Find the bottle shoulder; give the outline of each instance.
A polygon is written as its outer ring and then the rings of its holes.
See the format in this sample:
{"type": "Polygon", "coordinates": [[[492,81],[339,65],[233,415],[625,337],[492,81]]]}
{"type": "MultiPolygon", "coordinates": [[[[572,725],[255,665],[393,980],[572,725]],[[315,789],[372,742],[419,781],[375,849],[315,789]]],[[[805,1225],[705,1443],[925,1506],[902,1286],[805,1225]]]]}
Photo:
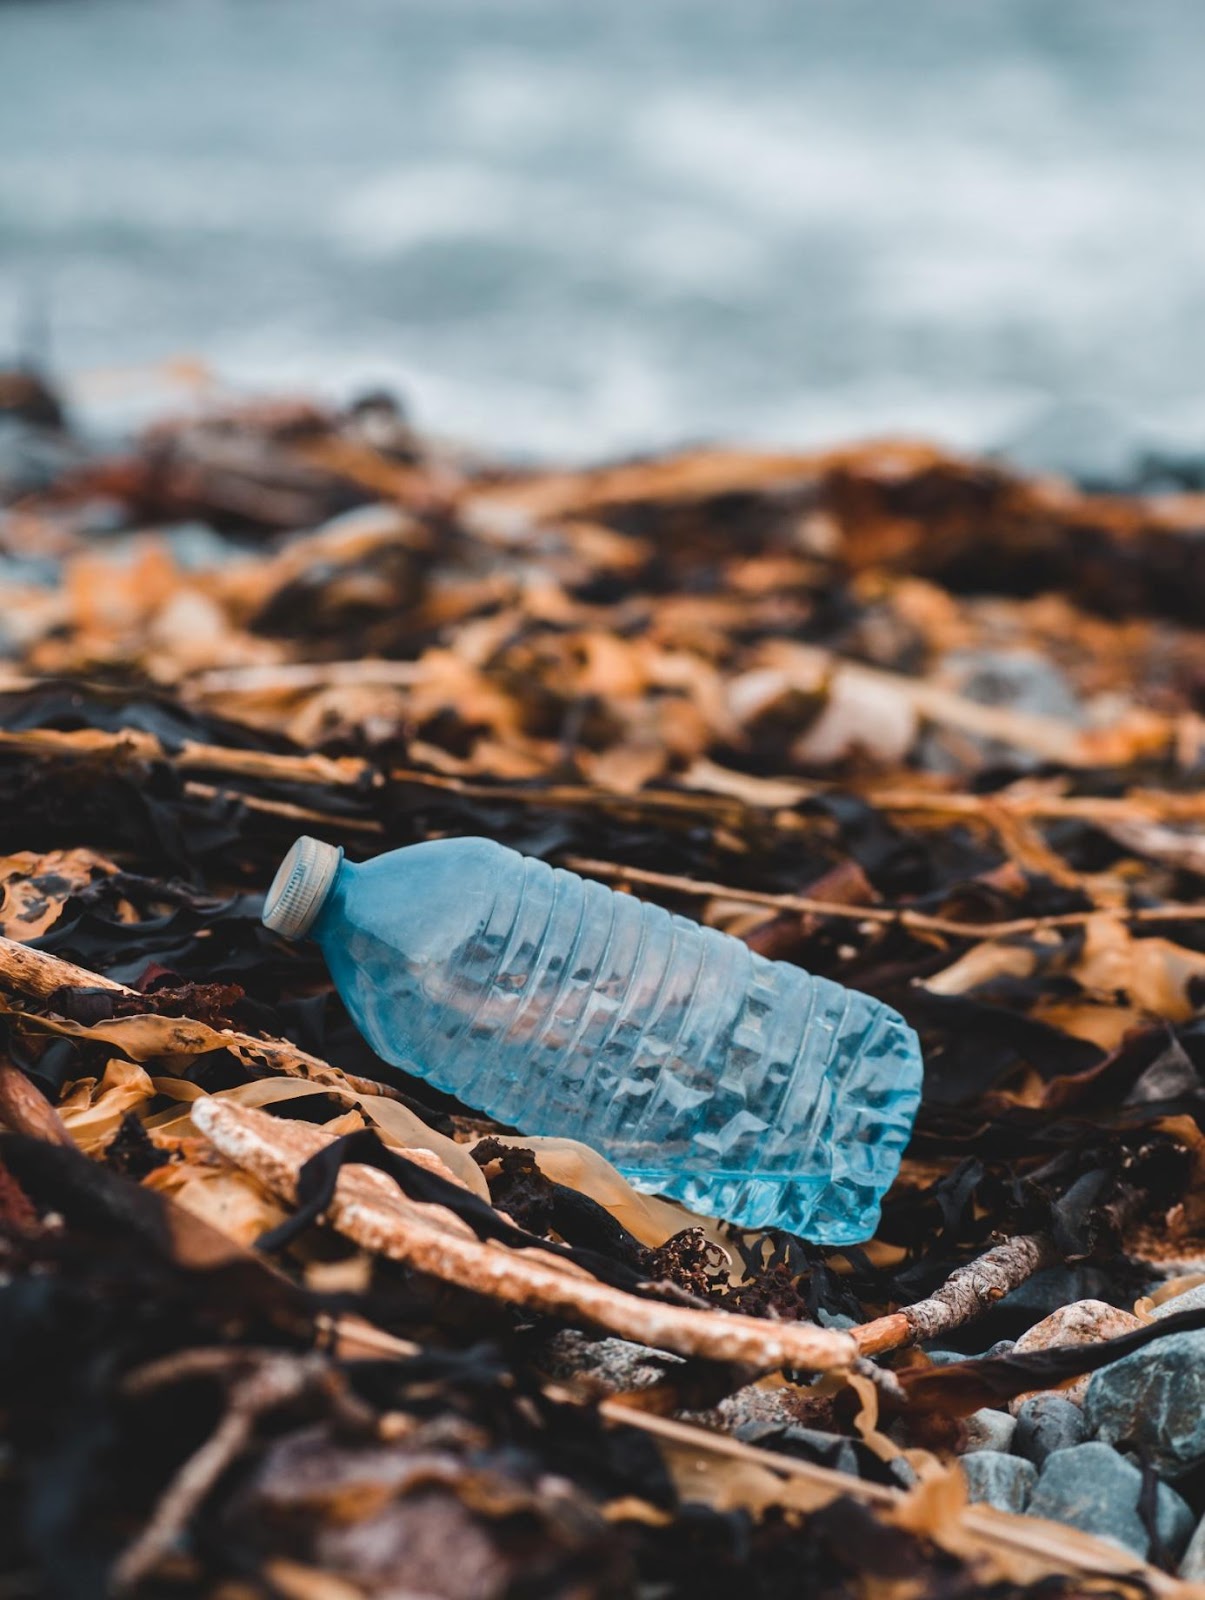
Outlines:
{"type": "Polygon", "coordinates": [[[318,936],[324,944],[362,934],[400,951],[408,949],[434,960],[444,956],[487,919],[498,892],[523,870],[520,856],[484,837],[428,841],[394,850],[360,864],[346,863],[340,870],[329,907],[324,909],[318,936]]]}

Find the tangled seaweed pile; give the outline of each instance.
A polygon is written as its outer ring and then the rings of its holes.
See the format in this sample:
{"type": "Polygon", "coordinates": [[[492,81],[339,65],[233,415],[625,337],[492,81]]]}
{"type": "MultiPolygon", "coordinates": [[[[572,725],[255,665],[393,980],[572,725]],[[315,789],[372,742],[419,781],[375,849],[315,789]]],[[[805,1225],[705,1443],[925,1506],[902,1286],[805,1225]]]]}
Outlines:
{"type": "Polygon", "coordinates": [[[1168,1402],[1129,1427],[1117,1373],[1202,1357],[1204,1268],[1205,719],[1205,497],[1096,497],[906,443],[789,457],[710,451],[577,473],[503,470],[427,445],[382,398],[338,415],[290,401],[160,424],[123,455],[88,454],[48,414],[0,472],[5,664],[0,682],[0,1013],[0,1404],[6,1441],[0,1539],[7,1593],[353,1596],[792,1594],[1162,1593],[1205,1507],[1205,1438],[1168,1402]],[[917,1132],[873,1242],[835,1253],[783,1235],[743,1236],[641,1195],[584,1146],[498,1128],[383,1066],[353,1031],[312,949],[283,946],[258,923],[270,872],[301,830],[363,855],[440,834],[481,833],[661,902],[895,1005],[922,1034],[928,1072],[917,1132]],[[1104,1520],[1056,1501],[1045,1466],[1062,1448],[1103,1452],[1104,1520]]]}

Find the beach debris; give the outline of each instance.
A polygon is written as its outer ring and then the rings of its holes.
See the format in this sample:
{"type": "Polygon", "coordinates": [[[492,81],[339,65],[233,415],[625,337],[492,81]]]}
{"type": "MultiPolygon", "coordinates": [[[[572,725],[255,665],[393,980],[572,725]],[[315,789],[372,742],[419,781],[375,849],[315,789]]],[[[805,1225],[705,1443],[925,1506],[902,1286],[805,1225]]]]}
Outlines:
{"type": "Polygon", "coordinates": [[[807,1580],[826,1595],[1081,1592],[1172,1600],[1176,1562],[1198,1579],[1202,1485],[1195,1401],[1205,1268],[1203,739],[1200,494],[1101,496],[902,441],[805,454],[702,450],[585,471],[517,469],[430,445],[387,404],[341,410],[297,400],[201,408],[113,449],[72,437],[69,417],[34,419],[18,394],[0,493],[0,1377],[9,1587],[20,1593],[185,1592],[385,1600],[399,1570],[430,1595],[790,1592],[807,1580]],[[259,920],[275,864],[300,832],[364,858],[432,838],[485,837],[662,906],[893,1006],[921,1036],[927,1072],[914,1134],[872,1240],[836,1250],[778,1231],[733,1229],[634,1186],[589,1146],[498,1124],[388,1066],[355,1030],[314,949],[273,938],[259,920]]]}

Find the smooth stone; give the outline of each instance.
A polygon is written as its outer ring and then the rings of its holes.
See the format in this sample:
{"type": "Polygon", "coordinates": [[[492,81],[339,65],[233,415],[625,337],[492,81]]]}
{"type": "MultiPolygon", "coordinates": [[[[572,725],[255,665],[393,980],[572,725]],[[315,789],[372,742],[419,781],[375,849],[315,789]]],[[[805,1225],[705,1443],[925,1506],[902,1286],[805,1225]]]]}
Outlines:
{"type": "Polygon", "coordinates": [[[1205,1309],[1205,1282],[1154,1306],[1149,1311],[1149,1316],[1157,1320],[1185,1311],[1205,1309]]]}
{"type": "Polygon", "coordinates": [[[830,1313],[822,1307],[817,1310],[817,1320],[821,1327],[842,1331],[852,1328],[857,1325],[856,1319],[846,1313],[830,1313]]]}
{"type": "Polygon", "coordinates": [[[1006,1412],[986,1407],[973,1413],[965,1419],[966,1439],[964,1454],[988,1450],[1005,1453],[1009,1451],[1017,1424],[1015,1419],[1006,1412]]]}
{"type": "Polygon", "coordinates": [[[995,1450],[983,1449],[963,1457],[960,1463],[967,1481],[969,1500],[988,1504],[999,1510],[1019,1514],[1024,1511],[1037,1478],[1037,1471],[1031,1463],[1016,1456],[995,1450]]]}
{"type": "Polygon", "coordinates": [[[993,1311],[1044,1317],[1069,1304],[1103,1297],[1111,1292],[1111,1278],[1101,1269],[1085,1263],[1074,1266],[1059,1266],[1048,1268],[1026,1280],[994,1305],[993,1311]]]}
{"type": "MultiPolygon", "coordinates": [[[[1047,1458],[1027,1507],[1029,1514],[1057,1521],[1119,1544],[1144,1559],[1149,1553],[1150,1540],[1138,1508],[1143,1476],[1139,1468],[1102,1442],[1091,1442],[1055,1452],[1047,1458]]],[[[1160,1484],[1156,1495],[1156,1525],[1166,1551],[1173,1560],[1178,1557],[1189,1540],[1195,1519],[1187,1504],[1167,1484],[1160,1484]]]]}
{"type": "Polygon", "coordinates": [[[984,1354],[986,1358],[998,1357],[1010,1354],[1015,1349],[1016,1341],[1012,1339],[1002,1339],[993,1344],[984,1354]]]}
{"type": "Polygon", "coordinates": [[[974,1358],[963,1353],[941,1349],[927,1350],[923,1352],[933,1364],[940,1366],[963,1362],[974,1358]]]}
{"type": "MultiPolygon", "coordinates": [[[[1031,1328],[1016,1341],[1013,1353],[1018,1354],[1102,1341],[1137,1329],[1145,1325],[1138,1317],[1099,1300],[1081,1300],[1060,1308],[1031,1328]]],[[[1086,1374],[1059,1391],[1063,1398],[1077,1404],[1083,1403],[1091,1376],[1086,1374]]],[[[1025,1401],[1043,1390],[1030,1390],[1010,1401],[1010,1408],[1015,1415],[1025,1401]]]]}
{"type": "Polygon", "coordinates": [[[1040,1467],[1053,1452],[1081,1445],[1088,1439],[1088,1431],[1082,1408],[1056,1393],[1043,1393],[1026,1400],[1019,1408],[1015,1419],[1016,1429],[1012,1444],[1012,1450],[1040,1467]]]}
{"type": "Polygon", "coordinates": [[[1186,1550],[1179,1569],[1179,1576],[1184,1580],[1199,1583],[1205,1583],[1205,1519],[1202,1519],[1192,1537],[1186,1550]]]}
{"type": "Polygon", "coordinates": [[[1123,1443],[1148,1452],[1154,1467],[1166,1477],[1177,1478],[1205,1461],[1205,1330],[1168,1335],[1100,1370],[1091,1377],[1084,1409],[1090,1433],[1109,1443],[1123,1443]]]}
{"type": "Polygon", "coordinates": [[[1006,706],[1014,710],[1050,716],[1074,723],[1079,721],[1083,714],[1076,694],[1065,674],[1043,654],[1026,649],[953,650],[942,661],[943,675],[948,675],[962,696],[987,705],[1006,706]]]}

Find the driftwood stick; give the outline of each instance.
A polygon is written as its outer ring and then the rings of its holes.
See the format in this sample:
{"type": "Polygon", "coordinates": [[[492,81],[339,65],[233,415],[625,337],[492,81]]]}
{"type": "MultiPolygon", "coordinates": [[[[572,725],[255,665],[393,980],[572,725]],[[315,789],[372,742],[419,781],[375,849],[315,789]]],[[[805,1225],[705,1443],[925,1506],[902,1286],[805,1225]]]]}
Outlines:
{"type": "MultiPolygon", "coordinates": [[[[339,1174],[328,1222],[367,1251],[403,1262],[434,1277],[495,1300],[601,1328],[633,1342],[687,1356],[729,1362],[765,1373],[791,1367],[820,1372],[848,1370],[860,1353],[849,1334],[797,1322],[783,1322],[641,1298],[601,1283],[576,1265],[536,1250],[520,1250],[477,1238],[463,1222],[441,1206],[408,1201],[389,1177],[353,1162],[339,1174]]],[[[213,1096],[191,1104],[192,1123],[228,1161],[257,1177],[271,1192],[292,1205],[296,1200],[298,1175],[305,1162],[331,1142],[331,1134],[307,1124],[287,1122],[213,1096]]]]}
{"type": "Polygon", "coordinates": [[[956,1329],[987,1311],[990,1306],[1038,1271],[1058,1263],[1062,1258],[1049,1235],[1042,1233],[1013,1237],[956,1270],[942,1287],[926,1299],[850,1330],[864,1356],[872,1355],[933,1338],[956,1329]]]}
{"type": "Polygon", "coordinates": [[[236,799],[247,810],[279,818],[301,826],[320,826],[333,832],[381,834],[384,830],[380,823],[372,819],[351,817],[298,806],[288,802],[267,799],[241,791],[234,791],[198,781],[187,781],[184,785],[185,793],[202,800],[212,800],[220,796],[236,799]]]}
{"type": "MultiPolygon", "coordinates": [[[[387,774],[360,758],[250,751],[191,741],[172,753],[155,736],[139,731],[34,729],[0,731],[0,748],[33,757],[93,759],[100,754],[166,763],[182,769],[338,788],[378,787],[387,774]]],[[[1141,820],[1189,823],[1205,821],[1205,794],[1139,787],[1124,796],[1075,796],[1027,790],[980,795],[936,788],[867,787],[855,791],[877,809],[899,815],[947,817],[957,815],[992,823],[994,813],[1004,812],[1028,820],[1078,819],[1119,823],[1141,820]]],[[[834,783],[788,777],[773,782],[789,786],[791,800],[761,802],[700,783],[689,788],[647,788],[628,795],[582,784],[505,783],[414,768],[392,768],[387,775],[390,780],[478,798],[537,806],[627,809],[712,815],[769,812],[783,825],[802,825],[804,820],[791,812],[788,805],[835,791],[834,783]]],[[[351,672],[370,680],[372,663],[334,663],[320,667],[299,666],[286,669],[308,684],[351,681],[351,672]]],[[[222,683],[225,674],[202,674],[194,681],[203,689],[222,683]]],[[[38,679],[4,679],[4,687],[28,687],[38,679]]],[[[410,663],[385,663],[381,667],[411,667],[410,663]]],[[[287,670],[255,668],[255,673],[287,670]]]]}
{"type": "Polygon", "coordinates": [[[146,1526],[115,1564],[111,1581],[113,1590],[118,1593],[130,1590],[152,1571],[171,1549],[219,1477],[247,1446],[257,1414],[251,1410],[232,1408],[225,1413],[214,1432],[184,1464],[168,1485],[146,1526]]]}
{"type": "Polygon", "coordinates": [[[119,983],[90,970],[75,965],[47,952],[34,949],[15,940],[0,937],[0,984],[32,998],[46,999],[61,988],[105,989],[128,995],[136,992],[119,983]]]}

